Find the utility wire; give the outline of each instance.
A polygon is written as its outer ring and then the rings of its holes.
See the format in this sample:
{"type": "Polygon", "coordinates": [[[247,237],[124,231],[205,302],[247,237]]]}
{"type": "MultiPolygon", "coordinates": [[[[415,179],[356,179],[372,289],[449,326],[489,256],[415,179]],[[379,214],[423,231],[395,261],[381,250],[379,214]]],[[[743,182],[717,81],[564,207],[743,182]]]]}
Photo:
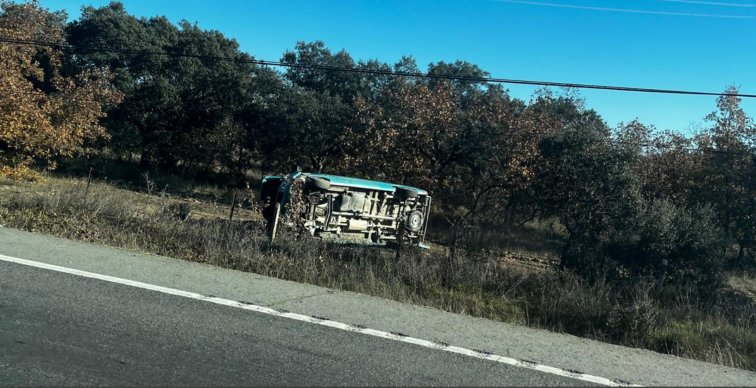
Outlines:
{"type": "Polygon", "coordinates": [[[675,12],[655,11],[624,9],[587,6],[554,3],[550,3],[516,0],[488,0],[498,2],[529,5],[564,8],[579,9],[605,11],[626,13],[649,14],[672,16],[706,17],[717,18],[742,19],[755,19],[756,17],[752,16],[730,15],[706,14],[687,13],[675,12]]]}
{"type": "Polygon", "coordinates": [[[705,1],[685,0],[655,0],[665,2],[682,3],[690,4],[707,5],[717,6],[736,7],[743,7],[752,8],[756,6],[753,4],[726,3],[714,2],[705,1]]]}
{"type": "Polygon", "coordinates": [[[0,38],[0,43],[37,46],[58,48],[63,50],[122,53],[137,55],[148,55],[178,57],[228,61],[261,65],[291,68],[332,71],[392,76],[400,76],[431,79],[437,79],[478,83],[490,83],[515,84],[539,86],[605,90],[631,92],[686,95],[711,96],[728,96],[744,98],[756,98],[756,94],[734,94],[728,93],[646,88],[555,82],[482,77],[467,77],[421,73],[360,68],[350,68],[312,64],[286,63],[275,61],[259,60],[241,57],[228,57],[170,52],[160,52],[115,48],[75,46],[61,43],[27,40],[0,38]]]}

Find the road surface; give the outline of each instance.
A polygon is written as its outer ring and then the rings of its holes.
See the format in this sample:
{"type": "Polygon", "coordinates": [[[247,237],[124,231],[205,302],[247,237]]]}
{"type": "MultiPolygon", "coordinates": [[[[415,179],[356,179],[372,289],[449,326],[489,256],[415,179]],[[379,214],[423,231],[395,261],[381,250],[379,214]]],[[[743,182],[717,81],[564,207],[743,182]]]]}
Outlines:
{"type": "Polygon", "coordinates": [[[755,373],[510,325],[350,293],[346,293],[187,262],[0,228],[0,385],[320,385],[544,385],[595,386],[586,376],[644,385],[756,385],[755,373]],[[287,318],[121,283],[134,280],[140,283],[275,308],[387,332],[404,333],[410,337],[490,352],[554,369],[577,371],[575,378],[408,343],[287,318]],[[66,272],[65,269],[116,277],[119,281],[98,279],[66,272]],[[62,269],[55,270],[14,262],[9,257],[62,269]]]}
{"type": "Polygon", "coordinates": [[[393,341],[267,315],[122,285],[0,261],[0,369],[0,381],[4,385],[117,385],[122,386],[145,385],[298,385],[413,385],[575,385],[588,386],[586,382],[393,341]]]}

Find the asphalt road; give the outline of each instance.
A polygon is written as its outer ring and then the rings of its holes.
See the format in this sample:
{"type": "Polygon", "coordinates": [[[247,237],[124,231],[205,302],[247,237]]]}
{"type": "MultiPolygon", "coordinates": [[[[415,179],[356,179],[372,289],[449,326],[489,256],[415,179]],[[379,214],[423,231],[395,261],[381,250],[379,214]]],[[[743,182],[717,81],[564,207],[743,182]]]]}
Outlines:
{"type": "Polygon", "coordinates": [[[379,385],[487,385],[590,386],[587,382],[474,358],[244,310],[93,279],[0,261],[0,386],[56,386],[231,385],[346,385],[350,386],[379,385]]]}

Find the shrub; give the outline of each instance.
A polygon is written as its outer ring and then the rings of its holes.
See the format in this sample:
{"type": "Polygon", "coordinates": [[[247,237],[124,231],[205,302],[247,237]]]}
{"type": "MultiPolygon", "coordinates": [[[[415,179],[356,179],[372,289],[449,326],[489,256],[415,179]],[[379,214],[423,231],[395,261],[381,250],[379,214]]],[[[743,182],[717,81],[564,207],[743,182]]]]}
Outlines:
{"type": "Polygon", "coordinates": [[[677,323],[672,326],[668,327],[652,339],[652,349],[658,352],[672,354],[684,355],[691,354],[701,353],[706,346],[704,338],[693,329],[690,324],[682,323],[677,323]]]}
{"type": "Polygon", "coordinates": [[[691,209],[682,209],[667,201],[650,201],[643,204],[633,228],[614,235],[606,244],[606,254],[629,272],[629,276],[656,276],[663,260],[668,260],[668,265],[665,276],[665,282],[672,284],[688,283],[696,286],[703,295],[711,295],[722,284],[723,266],[724,262],[721,253],[723,245],[723,236],[715,221],[715,214],[711,206],[698,206],[691,209]]]}
{"type": "Polygon", "coordinates": [[[625,297],[625,302],[615,306],[609,316],[609,331],[614,341],[641,347],[645,347],[658,329],[659,323],[659,308],[652,295],[654,284],[653,279],[645,278],[632,283],[627,287],[628,293],[625,297]]]}

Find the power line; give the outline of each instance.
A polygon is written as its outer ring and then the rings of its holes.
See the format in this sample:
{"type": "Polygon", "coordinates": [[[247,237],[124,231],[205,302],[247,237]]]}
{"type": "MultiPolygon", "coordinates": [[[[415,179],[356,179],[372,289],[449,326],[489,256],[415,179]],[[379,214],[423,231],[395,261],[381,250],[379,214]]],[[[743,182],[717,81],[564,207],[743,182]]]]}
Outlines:
{"type": "Polygon", "coordinates": [[[756,6],[753,4],[726,3],[714,2],[705,1],[685,0],[655,0],[665,2],[682,3],[692,4],[707,5],[717,6],[738,7],[745,7],[752,8],[756,6]]]}
{"type": "Polygon", "coordinates": [[[488,0],[498,2],[529,5],[564,8],[579,9],[605,11],[626,13],[649,14],[672,16],[706,17],[717,18],[744,19],[754,19],[756,17],[752,16],[728,15],[706,14],[657,11],[637,10],[586,6],[552,3],[548,3],[517,0],[488,0]]]}
{"type": "Polygon", "coordinates": [[[742,98],[756,98],[756,94],[737,94],[717,92],[709,92],[614,86],[557,82],[524,80],[482,77],[467,77],[421,73],[360,68],[349,68],[333,66],[310,64],[287,63],[238,57],[228,57],[194,54],[146,51],[129,49],[97,47],[91,47],[75,46],[61,43],[0,38],[0,43],[49,47],[67,50],[122,53],[137,55],[149,55],[219,60],[268,66],[357,73],[379,75],[396,76],[469,82],[474,83],[493,83],[572,88],[665,94],[709,96],[730,96],[742,98]]]}

